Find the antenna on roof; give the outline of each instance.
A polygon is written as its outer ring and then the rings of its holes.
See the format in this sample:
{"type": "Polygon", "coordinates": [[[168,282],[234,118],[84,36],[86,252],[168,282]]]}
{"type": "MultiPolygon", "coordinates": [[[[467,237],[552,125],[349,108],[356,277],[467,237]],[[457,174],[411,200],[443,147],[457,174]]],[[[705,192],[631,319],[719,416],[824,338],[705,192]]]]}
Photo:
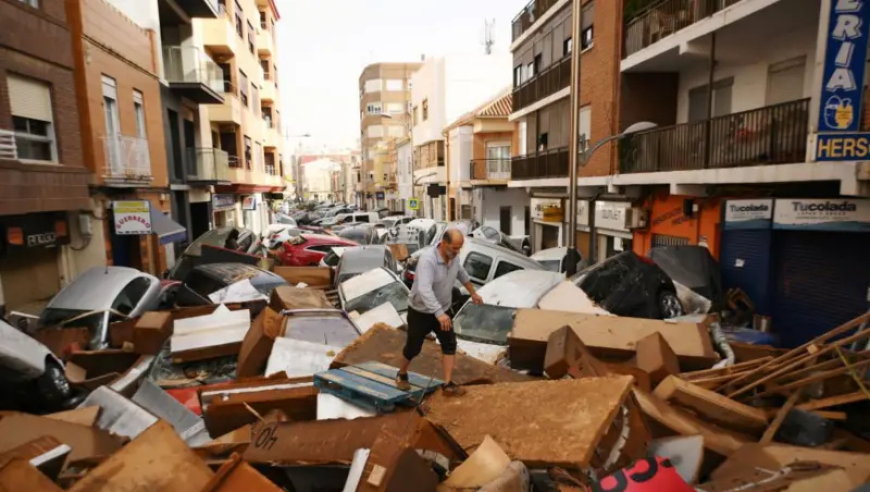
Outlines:
{"type": "Polygon", "coordinates": [[[489,20],[485,19],[485,23],[484,34],[482,43],[484,47],[486,56],[492,54],[492,47],[495,43],[494,37],[494,33],[495,19],[489,20]]]}

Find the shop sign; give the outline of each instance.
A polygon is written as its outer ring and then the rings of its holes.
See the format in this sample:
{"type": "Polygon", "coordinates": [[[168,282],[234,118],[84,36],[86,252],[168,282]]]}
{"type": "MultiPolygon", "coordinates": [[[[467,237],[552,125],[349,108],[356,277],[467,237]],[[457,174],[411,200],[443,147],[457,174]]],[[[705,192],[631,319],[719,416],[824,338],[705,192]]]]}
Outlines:
{"type": "Polygon", "coordinates": [[[562,223],[564,215],[562,208],[562,201],[559,199],[543,198],[531,198],[531,209],[530,214],[532,219],[545,222],[549,222],[562,223]]]}
{"type": "Polygon", "coordinates": [[[626,227],[626,210],[632,206],[627,202],[610,202],[598,201],[596,204],[596,220],[595,225],[596,229],[607,229],[616,231],[631,232],[626,227]]]}
{"type": "Polygon", "coordinates": [[[248,195],[243,198],[242,205],[242,210],[248,211],[252,211],[256,210],[257,203],[255,195],[248,195]]]}
{"type": "Polygon", "coordinates": [[[578,227],[588,227],[589,219],[589,200],[577,200],[577,223],[578,227]]]}
{"type": "Polygon", "coordinates": [[[235,196],[232,194],[212,194],[212,205],[215,210],[220,210],[232,208],[235,206],[235,196]]]}
{"type": "Polygon", "coordinates": [[[859,130],[861,104],[864,82],[868,42],[868,27],[870,27],[870,7],[866,1],[856,0],[831,0],[824,63],[822,92],[821,96],[818,128],[818,132],[855,132],[859,130]]]}
{"type": "Polygon", "coordinates": [[[820,162],[827,161],[864,160],[870,158],[870,133],[839,133],[835,134],[817,134],[816,161],[820,162]]]}
{"type": "Polygon", "coordinates": [[[49,214],[33,214],[25,216],[9,216],[0,221],[0,229],[5,229],[5,241],[9,246],[32,248],[48,248],[70,244],[67,220],[65,214],[47,213],[49,214]]]}
{"type": "Polygon", "coordinates": [[[770,229],[773,213],[774,203],[773,199],[743,199],[741,200],[729,200],[725,202],[725,218],[724,229],[728,230],[741,229],[770,229]]]}
{"type": "Polygon", "coordinates": [[[385,198],[385,193],[382,191],[380,191],[375,193],[376,199],[377,199],[381,200],[385,198]]]}
{"type": "Polygon", "coordinates": [[[418,199],[414,198],[409,198],[407,204],[408,202],[408,209],[411,210],[419,210],[419,206],[420,204],[418,199]]]}
{"type": "Polygon", "coordinates": [[[134,201],[114,201],[112,205],[114,214],[114,227],[116,235],[147,235],[152,234],[152,227],[150,207],[150,202],[146,200],[138,200],[134,201]]]}
{"type": "Polygon", "coordinates": [[[777,199],[775,203],[774,218],[774,229],[787,230],[805,230],[828,231],[859,232],[870,231],[870,200],[846,199],[777,199]]]}

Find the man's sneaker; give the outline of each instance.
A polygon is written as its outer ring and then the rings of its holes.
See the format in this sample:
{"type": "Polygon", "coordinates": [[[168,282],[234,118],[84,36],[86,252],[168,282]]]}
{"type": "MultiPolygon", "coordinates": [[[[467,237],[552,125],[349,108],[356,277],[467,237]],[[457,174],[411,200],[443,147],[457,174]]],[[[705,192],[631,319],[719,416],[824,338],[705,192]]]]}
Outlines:
{"type": "Polygon", "coordinates": [[[453,381],[443,384],[442,389],[445,395],[449,397],[460,396],[464,395],[467,391],[465,389],[457,385],[453,381]]]}
{"type": "Polygon", "coordinates": [[[411,391],[411,386],[409,382],[409,377],[407,373],[401,374],[403,373],[398,373],[395,382],[396,382],[396,386],[399,390],[404,391],[411,391]]]}

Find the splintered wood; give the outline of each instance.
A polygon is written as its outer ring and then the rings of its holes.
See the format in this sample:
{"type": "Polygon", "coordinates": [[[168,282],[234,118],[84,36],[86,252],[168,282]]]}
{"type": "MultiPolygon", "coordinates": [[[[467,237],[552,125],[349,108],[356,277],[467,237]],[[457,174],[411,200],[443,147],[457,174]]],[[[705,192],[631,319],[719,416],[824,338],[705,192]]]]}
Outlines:
{"type": "Polygon", "coordinates": [[[600,441],[627,397],[632,384],[632,378],[628,376],[474,386],[467,387],[467,393],[461,397],[448,397],[439,393],[429,399],[429,419],[444,428],[465,450],[480,445],[489,434],[512,459],[522,461],[529,466],[544,465],[576,468],[588,466],[600,441]]]}

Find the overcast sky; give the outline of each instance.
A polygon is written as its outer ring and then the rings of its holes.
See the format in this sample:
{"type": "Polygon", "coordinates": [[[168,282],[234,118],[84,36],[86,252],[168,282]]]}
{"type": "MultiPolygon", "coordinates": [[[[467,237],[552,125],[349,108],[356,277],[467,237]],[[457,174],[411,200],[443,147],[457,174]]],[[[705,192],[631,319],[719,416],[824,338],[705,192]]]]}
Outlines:
{"type": "MultiPolygon", "coordinates": [[[[509,52],[511,21],[529,0],[276,0],[281,17],[279,24],[279,68],[284,121],[289,127],[290,135],[312,134],[312,138],[302,140],[306,146],[318,148],[323,146],[356,147],[359,133],[359,108],[358,79],[363,68],[371,63],[384,62],[419,61],[422,54],[439,55],[454,53],[483,52],[483,36],[485,19],[494,20],[495,52],[509,52]]],[[[289,143],[295,148],[301,140],[294,138],[289,143]]]]}

